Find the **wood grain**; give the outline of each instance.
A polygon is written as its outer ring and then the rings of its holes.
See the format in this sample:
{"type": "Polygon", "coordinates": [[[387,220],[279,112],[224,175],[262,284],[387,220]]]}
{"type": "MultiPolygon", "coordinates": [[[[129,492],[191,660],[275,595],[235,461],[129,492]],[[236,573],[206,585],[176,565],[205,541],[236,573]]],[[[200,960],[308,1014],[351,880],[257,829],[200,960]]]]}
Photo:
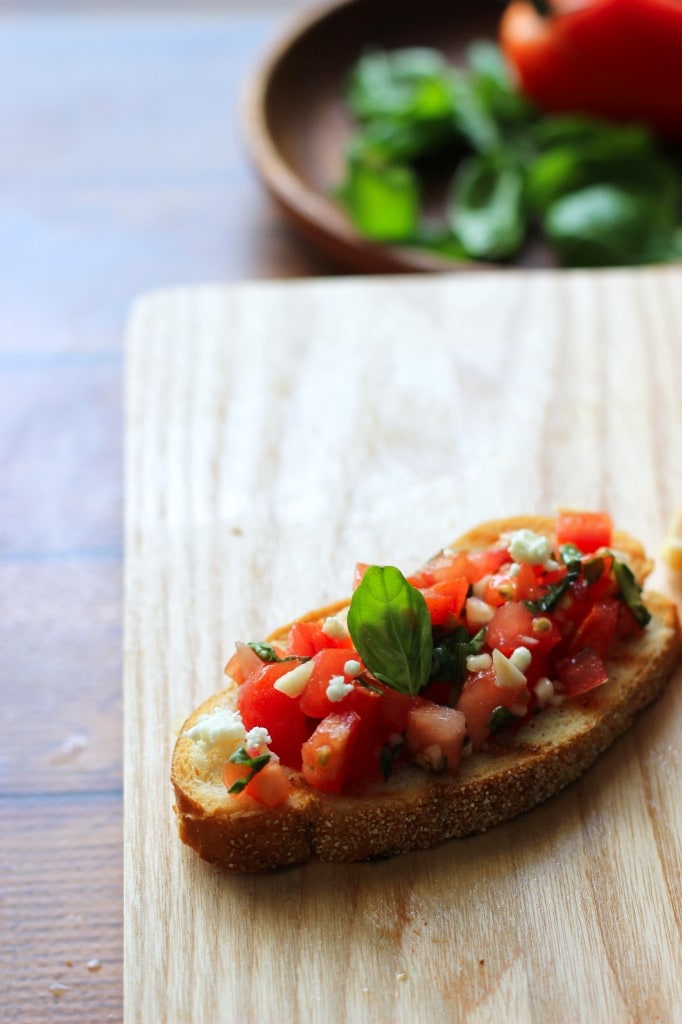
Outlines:
{"type": "MultiPolygon", "coordinates": [[[[315,865],[264,878],[225,877],[182,848],[175,836],[167,774],[170,752],[183,716],[221,684],[222,667],[236,639],[256,639],[296,614],[348,593],[355,559],[395,562],[408,570],[479,519],[520,511],[550,511],[555,504],[602,506],[656,554],[682,478],[679,338],[682,327],[679,268],[635,272],[494,274],[471,278],[307,281],[177,290],[148,296],[134,310],[127,349],[125,730],[126,1020],[133,1021],[429,1021],[673,1021],[682,1014],[680,806],[682,703],[679,674],[660,702],[578,783],[544,806],[485,835],[390,861],[352,866],[315,865]]],[[[653,581],[668,591],[675,585],[659,567],[653,581]]]]}

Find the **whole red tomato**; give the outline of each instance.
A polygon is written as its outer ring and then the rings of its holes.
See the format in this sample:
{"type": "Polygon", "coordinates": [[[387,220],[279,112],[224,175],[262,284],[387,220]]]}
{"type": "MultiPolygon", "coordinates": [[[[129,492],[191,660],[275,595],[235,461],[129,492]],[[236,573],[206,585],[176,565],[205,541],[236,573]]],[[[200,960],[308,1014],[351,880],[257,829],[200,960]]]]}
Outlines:
{"type": "Polygon", "coordinates": [[[644,122],[660,135],[669,138],[682,138],[682,0],[551,0],[547,3],[512,0],[502,17],[499,31],[500,45],[508,61],[517,72],[521,89],[542,109],[549,112],[578,112],[612,119],[644,122]]]}

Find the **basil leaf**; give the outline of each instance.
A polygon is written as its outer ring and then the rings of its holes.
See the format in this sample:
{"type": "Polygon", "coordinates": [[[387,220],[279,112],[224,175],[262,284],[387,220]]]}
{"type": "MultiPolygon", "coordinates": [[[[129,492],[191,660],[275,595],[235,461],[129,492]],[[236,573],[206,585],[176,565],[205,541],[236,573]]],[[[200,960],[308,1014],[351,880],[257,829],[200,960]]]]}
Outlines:
{"type": "Polygon", "coordinates": [[[515,164],[496,156],[475,157],[463,162],[455,175],[449,199],[449,225],[470,256],[487,259],[505,259],[511,257],[521,246],[525,231],[525,217],[523,201],[524,183],[522,172],[515,164]]]}
{"type": "Polygon", "coordinates": [[[271,754],[264,754],[254,757],[250,757],[244,747],[241,747],[230,756],[229,761],[236,764],[247,766],[251,769],[250,773],[246,776],[236,780],[228,790],[228,793],[235,794],[242,792],[254,776],[268,764],[271,758],[271,754]]]}
{"type": "Polygon", "coordinates": [[[355,646],[369,672],[382,682],[400,692],[416,695],[428,680],[431,666],[433,647],[431,620],[423,595],[407,581],[399,569],[391,566],[369,566],[351,600],[347,621],[349,632],[355,646]]]}
{"type": "Polygon", "coordinates": [[[417,231],[420,209],[420,195],[417,175],[407,166],[376,163],[358,156],[349,160],[348,175],[338,194],[356,228],[367,237],[380,241],[408,241],[417,231]]]}
{"type": "Polygon", "coordinates": [[[347,98],[351,110],[360,121],[381,118],[403,119],[441,118],[452,111],[452,72],[443,55],[434,49],[423,47],[408,47],[390,52],[378,51],[364,55],[354,67],[348,80],[347,98]]]}
{"type": "Polygon", "coordinates": [[[641,627],[645,627],[651,619],[651,614],[641,600],[641,588],[629,567],[625,563],[615,560],[613,567],[614,574],[621,595],[630,612],[641,627]]]}
{"type": "Polygon", "coordinates": [[[246,645],[255,652],[261,660],[267,663],[280,663],[293,661],[302,662],[310,660],[310,657],[296,655],[280,656],[271,645],[265,642],[250,642],[246,645]]]}
{"type": "Polygon", "coordinates": [[[552,611],[569,588],[580,576],[582,570],[581,553],[572,545],[564,545],[561,550],[561,556],[567,567],[566,575],[555,584],[551,585],[546,592],[538,599],[522,602],[534,615],[543,614],[552,611]],[[577,551],[577,558],[574,556],[577,551]]]}
{"type": "Polygon", "coordinates": [[[452,684],[452,689],[449,702],[451,706],[455,704],[460,694],[466,678],[466,659],[471,655],[479,653],[484,644],[485,636],[485,628],[480,630],[475,636],[470,637],[465,627],[459,627],[453,632],[434,645],[430,677],[431,682],[448,682],[452,684]]]}
{"type": "Polygon", "coordinates": [[[518,717],[514,715],[505,706],[497,706],[493,711],[490,718],[488,727],[491,735],[497,732],[511,721],[518,717]]]}
{"type": "Polygon", "coordinates": [[[394,745],[387,741],[381,749],[380,756],[380,767],[384,781],[387,781],[392,773],[395,762],[398,760],[406,744],[402,741],[394,745]]]}
{"type": "Polygon", "coordinates": [[[543,228],[565,264],[586,267],[632,265],[661,261],[670,257],[675,245],[675,224],[670,220],[667,203],[660,203],[655,196],[646,196],[636,189],[600,184],[578,190],[559,199],[550,206],[543,220],[543,228]]]}

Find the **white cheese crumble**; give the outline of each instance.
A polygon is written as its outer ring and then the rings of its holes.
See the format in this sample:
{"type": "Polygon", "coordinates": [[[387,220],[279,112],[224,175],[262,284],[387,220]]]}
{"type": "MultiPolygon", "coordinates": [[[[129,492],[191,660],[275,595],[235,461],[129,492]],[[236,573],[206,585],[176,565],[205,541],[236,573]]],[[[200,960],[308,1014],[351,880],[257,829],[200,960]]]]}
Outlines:
{"type": "Polygon", "coordinates": [[[345,618],[337,615],[327,618],[321,630],[324,634],[332,639],[345,639],[349,634],[345,618]]]}
{"type": "Polygon", "coordinates": [[[345,682],[343,676],[339,675],[334,675],[330,680],[326,690],[326,695],[331,702],[336,703],[342,701],[353,689],[353,684],[345,682]]]}
{"type": "Polygon", "coordinates": [[[513,533],[510,538],[509,551],[512,558],[515,562],[532,565],[541,565],[546,562],[552,553],[551,544],[547,538],[529,529],[522,529],[513,533]]]}
{"type": "Polygon", "coordinates": [[[265,727],[256,726],[249,730],[246,734],[244,742],[244,746],[248,752],[256,750],[260,753],[264,752],[263,748],[267,747],[268,744],[272,742],[271,737],[265,727]]]}
{"type": "Polygon", "coordinates": [[[246,738],[246,731],[240,715],[237,711],[221,707],[213,708],[212,713],[200,715],[195,725],[185,732],[187,736],[202,746],[209,761],[226,762],[236,750],[243,746],[246,738]]]}
{"type": "Polygon", "coordinates": [[[516,689],[526,685],[526,678],[522,671],[508,658],[497,648],[493,650],[492,656],[497,685],[501,687],[516,689]]]}
{"type": "Polygon", "coordinates": [[[362,672],[362,666],[360,662],[354,659],[350,659],[344,663],[343,669],[344,674],[350,678],[355,678],[362,672]]]}
{"type": "Polygon", "coordinates": [[[298,697],[305,688],[313,672],[314,664],[312,660],[302,663],[297,666],[277,679],[273,685],[273,688],[292,698],[298,697]]]}

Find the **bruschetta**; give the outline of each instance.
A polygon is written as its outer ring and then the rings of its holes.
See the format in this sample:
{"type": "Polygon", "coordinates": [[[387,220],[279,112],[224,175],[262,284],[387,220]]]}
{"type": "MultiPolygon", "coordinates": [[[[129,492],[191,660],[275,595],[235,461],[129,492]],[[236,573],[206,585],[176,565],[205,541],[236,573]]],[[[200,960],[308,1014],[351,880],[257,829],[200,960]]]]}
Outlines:
{"type": "Polygon", "coordinates": [[[357,565],[352,598],[302,616],[261,642],[240,643],[226,666],[227,685],[193,712],[183,726],[173,754],[171,774],[180,838],[203,858],[234,872],[261,872],[318,859],[349,862],[396,855],[488,829],[534,807],[577,779],[663,689],[682,651],[676,604],[661,594],[641,590],[652,565],[639,542],[613,526],[606,513],[566,511],[555,517],[522,516],[489,522],[472,529],[407,577],[395,566],[357,565]]]}

